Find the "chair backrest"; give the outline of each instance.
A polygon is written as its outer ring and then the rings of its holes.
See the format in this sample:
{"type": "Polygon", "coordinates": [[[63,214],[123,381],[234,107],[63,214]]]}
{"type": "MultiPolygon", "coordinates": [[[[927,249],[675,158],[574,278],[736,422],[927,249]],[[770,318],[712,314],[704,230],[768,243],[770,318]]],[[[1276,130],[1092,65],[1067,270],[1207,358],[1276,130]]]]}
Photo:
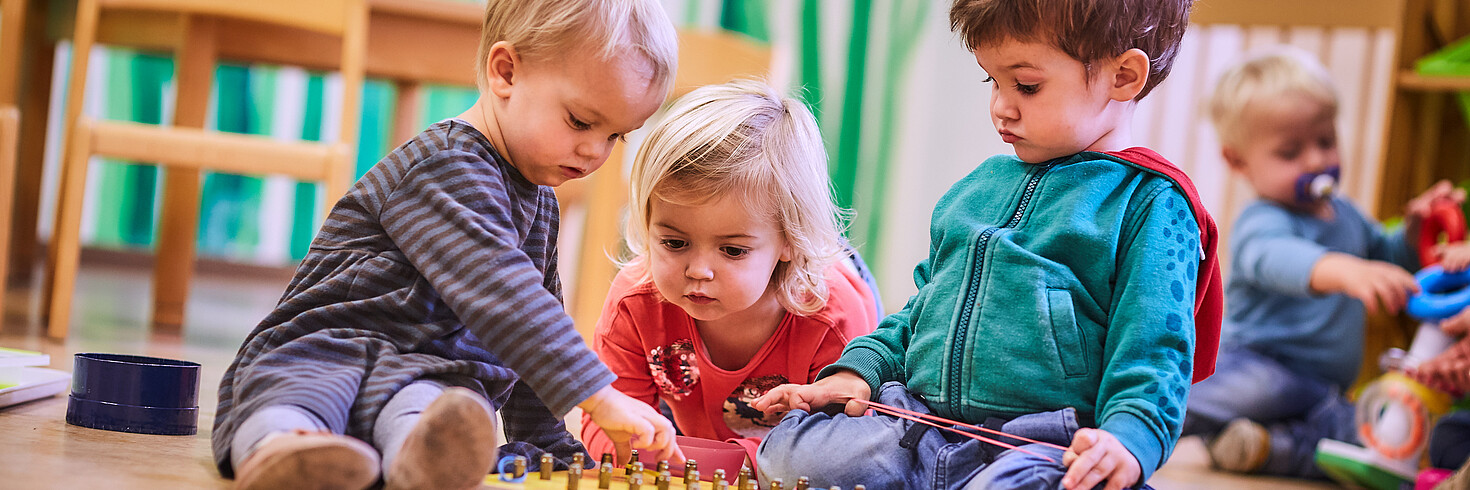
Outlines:
{"type": "MultiPolygon", "coordinates": [[[[200,41],[189,36],[198,31],[196,23],[216,20],[233,22],[239,21],[278,25],[341,38],[342,48],[337,65],[342,77],[340,141],[355,145],[359,131],[366,46],[367,8],[364,0],[313,0],[309,2],[280,0],[80,0],[77,5],[73,42],[74,52],[84,54],[75,57],[72,66],[71,82],[73,87],[84,87],[89,60],[85,53],[98,40],[99,30],[109,27],[101,11],[136,12],[152,12],[177,15],[183,25],[179,27],[175,47],[181,51],[190,48],[189,44],[200,41]]],[[[84,90],[70,89],[68,93],[64,128],[73,125],[81,112],[84,90]]],[[[213,42],[214,34],[210,34],[210,50],[229,43],[213,42]]],[[[128,22],[129,17],[118,17],[116,22],[128,22]]]]}
{"type": "Polygon", "coordinates": [[[1139,104],[1134,129],[1140,144],[1156,149],[1191,175],[1226,240],[1235,217],[1254,195],[1247,185],[1232,176],[1220,155],[1219,143],[1204,107],[1220,74],[1252,51],[1278,44],[1291,45],[1316,54],[1331,73],[1339,93],[1338,133],[1344,173],[1342,180],[1344,192],[1366,210],[1376,209],[1396,68],[1396,59],[1405,0],[1214,0],[1196,2],[1189,29],[1168,80],[1139,104]]]}
{"type": "MultiPolygon", "coordinates": [[[[609,257],[620,257],[622,248],[620,220],[630,191],[626,178],[625,162],[629,157],[629,149],[620,143],[613,150],[606,164],[583,184],[574,181],[557,192],[564,209],[579,207],[585,211],[582,231],[577,241],[577,256],[571,266],[576,271],[569,279],[574,286],[570,291],[569,310],[579,331],[589,339],[618,268],[609,257]]],[[[700,86],[725,82],[742,77],[763,77],[769,74],[771,63],[771,53],[769,47],[735,34],[722,31],[700,31],[680,30],[679,35],[679,64],[670,101],[700,86]]]]}
{"type": "Polygon", "coordinates": [[[679,63],[674,85],[674,92],[670,97],[670,102],[701,86],[724,83],[740,77],[757,77],[766,76],[771,68],[772,53],[769,47],[755,42],[744,36],[721,30],[680,30],[679,35],[679,63]]]}
{"type": "Polygon", "coordinates": [[[287,26],[336,35],[343,35],[353,26],[348,17],[354,10],[362,8],[362,2],[354,0],[325,0],[297,1],[263,0],[96,0],[96,4],[103,9],[121,9],[152,10],[249,20],[287,26]]]}

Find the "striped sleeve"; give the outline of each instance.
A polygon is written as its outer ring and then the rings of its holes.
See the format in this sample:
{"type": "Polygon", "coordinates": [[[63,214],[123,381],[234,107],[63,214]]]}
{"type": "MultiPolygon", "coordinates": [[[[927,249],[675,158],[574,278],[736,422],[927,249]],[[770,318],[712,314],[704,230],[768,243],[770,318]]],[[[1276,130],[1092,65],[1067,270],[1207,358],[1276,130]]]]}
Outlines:
{"type": "MultiPolygon", "coordinates": [[[[558,417],[616,378],[585,344],[555,294],[546,287],[546,278],[520,246],[523,237],[520,228],[530,228],[532,223],[517,223],[515,210],[527,199],[536,200],[535,188],[513,190],[498,166],[479,155],[460,151],[442,151],[410,167],[385,203],[380,218],[386,232],[457,316],[506,366],[515,371],[558,417]]],[[[545,220],[532,213],[523,221],[545,220]]]]}

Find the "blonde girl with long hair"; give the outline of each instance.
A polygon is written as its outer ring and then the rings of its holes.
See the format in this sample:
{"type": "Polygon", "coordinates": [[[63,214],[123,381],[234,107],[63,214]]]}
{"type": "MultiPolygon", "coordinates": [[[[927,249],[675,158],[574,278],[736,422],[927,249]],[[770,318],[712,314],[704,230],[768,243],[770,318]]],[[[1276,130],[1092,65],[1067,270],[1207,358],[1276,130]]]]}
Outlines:
{"type": "MultiPolygon", "coordinates": [[[[867,271],[842,237],[842,212],[833,203],[827,171],[827,158],[814,117],[800,101],[788,98],[764,82],[743,80],[699,88],[674,103],[640,148],[634,160],[626,244],[632,255],[614,282],[595,330],[594,349],[619,377],[613,387],[652,406],[664,401],[676,425],[684,435],[742,445],[752,457],[761,437],[780,420],[780,414],[765,415],[747,404],[778,384],[811,382],[820,369],[838,358],[847,341],[874,330],[879,313],[867,271]]],[[[616,451],[623,462],[628,450],[587,420],[582,433],[590,451],[616,451]]]]}

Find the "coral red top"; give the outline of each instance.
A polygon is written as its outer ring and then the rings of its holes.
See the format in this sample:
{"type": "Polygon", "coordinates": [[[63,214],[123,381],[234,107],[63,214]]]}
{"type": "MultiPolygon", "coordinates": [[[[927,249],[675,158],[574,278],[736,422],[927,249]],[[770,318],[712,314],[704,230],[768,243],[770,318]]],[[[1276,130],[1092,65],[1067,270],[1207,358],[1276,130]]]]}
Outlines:
{"type": "MultiPolygon", "coordinates": [[[[752,468],[759,440],[780,421],[784,413],[765,415],[748,404],[776,385],[787,383],[810,384],[821,369],[839,358],[849,340],[873,331],[878,321],[873,295],[864,281],[848,266],[839,263],[827,269],[828,299],[825,307],[808,317],[787,313],[774,333],[744,366],[730,371],[710,363],[708,351],[719,347],[706,345],[699,336],[694,319],[677,306],[663,300],[652,281],[641,281],[642,268],[630,265],[616,276],[596,327],[593,345],[598,355],[618,377],[613,386],[628,395],[656,406],[660,397],[671,407],[675,423],[683,435],[737,443],[745,448],[752,468]]],[[[584,414],[581,436],[592,456],[614,451],[612,441],[584,414]]]]}

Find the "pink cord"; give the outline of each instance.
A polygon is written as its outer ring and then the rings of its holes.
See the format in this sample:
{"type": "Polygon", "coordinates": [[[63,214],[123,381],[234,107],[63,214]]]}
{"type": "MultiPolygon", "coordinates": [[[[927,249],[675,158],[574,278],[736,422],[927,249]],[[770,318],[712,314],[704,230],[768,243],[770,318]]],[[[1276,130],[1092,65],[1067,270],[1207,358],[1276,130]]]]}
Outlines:
{"type": "Polygon", "coordinates": [[[1057,463],[1054,459],[1020,448],[1016,446],[967,432],[957,430],[952,427],[942,426],[937,423],[900,413],[896,412],[888,412],[887,410],[874,406],[874,410],[898,417],[956,433],[979,441],[1018,451],[1027,454],[1044,459],[1053,463],[1057,463]]]}
{"type": "Polygon", "coordinates": [[[951,420],[936,416],[890,406],[873,401],[854,398],[854,400],[869,406],[875,410],[897,417],[953,432],[979,441],[1014,450],[1050,461],[1055,464],[1060,464],[1052,458],[1032,452],[1010,444],[956,429],[951,426],[960,426],[1057,449],[1065,452],[1067,448],[1057,445],[1007,433],[983,427],[951,420]],[[935,421],[944,423],[950,425],[941,425],[935,421]]]}

